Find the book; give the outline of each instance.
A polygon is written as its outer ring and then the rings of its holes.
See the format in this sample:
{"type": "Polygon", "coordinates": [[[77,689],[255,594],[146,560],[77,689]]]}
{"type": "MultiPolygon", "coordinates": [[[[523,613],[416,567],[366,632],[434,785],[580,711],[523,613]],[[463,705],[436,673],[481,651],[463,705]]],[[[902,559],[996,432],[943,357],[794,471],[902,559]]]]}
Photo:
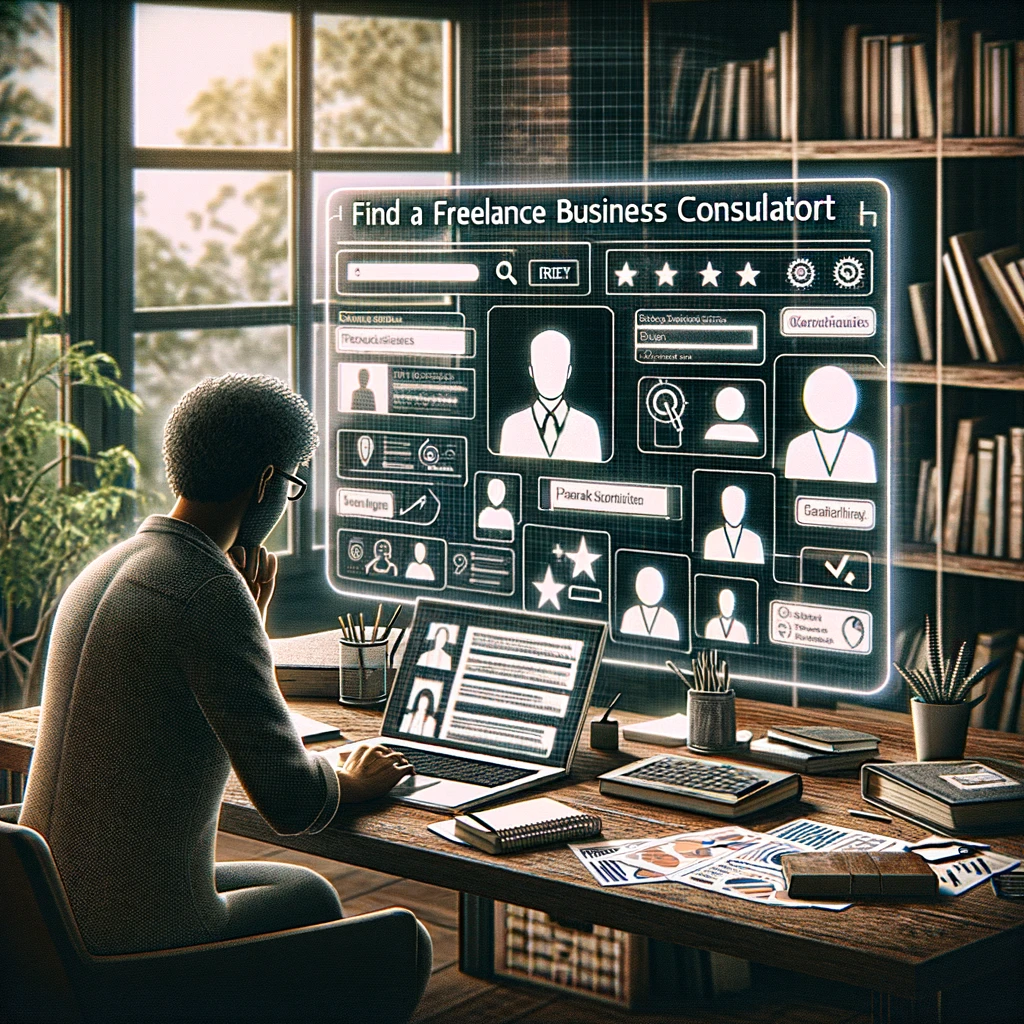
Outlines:
{"type": "Polygon", "coordinates": [[[964,23],[962,19],[949,19],[942,22],[940,36],[942,78],[940,83],[939,102],[943,135],[947,137],[958,137],[966,134],[966,53],[964,23]]]}
{"type": "Polygon", "coordinates": [[[720,100],[718,108],[717,135],[718,140],[728,141],[734,139],[734,129],[736,106],[736,95],[738,72],[738,61],[726,61],[722,66],[720,74],[720,100]]]}
{"type": "Polygon", "coordinates": [[[841,109],[843,137],[849,139],[855,139],[860,136],[861,128],[860,36],[866,27],[860,24],[849,24],[844,27],[841,45],[841,109]]]}
{"type": "Polygon", "coordinates": [[[935,282],[923,282],[908,285],[908,294],[919,354],[922,362],[932,362],[936,359],[934,342],[935,334],[934,314],[935,306],[935,282]]]}
{"type": "Polygon", "coordinates": [[[706,67],[702,75],[698,88],[690,122],[686,137],[686,142],[693,142],[703,135],[701,128],[707,117],[706,111],[708,107],[712,80],[717,73],[714,67],[706,67]]]}
{"type": "Polygon", "coordinates": [[[916,543],[926,543],[930,538],[930,534],[926,532],[926,521],[929,496],[929,488],[934,460],[930,459],[920,459],[916,498],[911,539],[916,543]]]}
{"type": "Polygon", "coordinates": [[[1010,463],[1007,502],[1007,556],[1011,559],[1024,559],[1024,427],[1011,427],[1009,431],[1009,441],[1010,463]]]}
{"type": "Polygon", "coordinates": [[[1007,361],[1013,352],[1007,333],[1004,314],[995,307],[985,286],[983,277],[976,259],[977,253],[985,247],[985,233],[981,231],[970,231],[951,236],[949,242],[967,306],[971,312],[971,316],[982,351],[989,362],[996,363],[1007,361]]]}
{"type": "Polygon", "coordinates": [[[1008,656],[1017,638],[1013,629],[1001,629],[996,631],[978,633],[969,675],[992,662],[997,663],[986,675],[973,686],[969,698],[973,700],[984,695],[985,699],[971,709],[970,726],[981,728],[994,727],[998,719],[998,710],[1007,671],[1008,656]]]}
{"type": "Polygon", "coordinates": [[[834,753],[815,751],[781,742],[768,736],[751,742],[748,750],[735,754],[737,758],[805,774],[816,775],[857,769],[877,752],[877,745],[868,750],[834,753]]]}
{"type": "Polygon", "coordinates": [[[888,101],[889,115],[887,136],[896,139],[903,139],[912,137],[911,110],[911,62],[910,47],[901,36],[891,36],[889,40],[888,67],[889,71],[888,86],[889,97],[888,101]]]}
{"type": "Polygon", "coordinates": [[[880,897],[921,898],[935,897],[938,892],[938,878],[923,858],[912,852],[811,852],[782,854],[780,860],[789,896],[795,899],[850,899],[880,897]]]}
{"type": "Polygon", "coordinates": [[[340,628],[295,637],[271,639],[270,644],[279,688],[286,697],[337,697],[339,690],[339,641],[341,637],[340,628]]]}
{"type": "Polygon", "coordinates": [[[767,49],[762,63],[763,131],[764,138],[772,140],[779,138],[778,48],[774,46],[767,49]]]}
{"type": "Polygon", "coordinates": [[[709,81],[709,87],[706,100],[706,109],[703,118],[703,135],[704,141],[713,141],[718,123],[721,88],[721,70],[715,67],[709,81]]]}
{"type": "Polygon", "coordinates": [[[754,109],[753,74],[754,66],[752,62],[743,62],[738,67],[736,87],[736,109],[734,138],[739,141],[749,141],[753,136],[753,115],[754,109]]]}
{"type": "Polygon", "coordinates": [[[1017,723],[1020,716],[1022,689],[1024,685],[1024,634],[1020,634],[1017,639],[1008,670],[998,728],[1003,731],[1018,731],[1017,723]]]}
{"type": "Polygon", "coordinates": [[[678,713],[663,718],[650,720],[622,727],[622,737],[627,740],[665,746],[681,746],[686,744],[688,733],[688,720],[685,714],[678,713]]]}
{"type": "Polygon", "coordinates": [[[992,518],[992,542],[991,553],[993,557],[1002,558],[1006,556],[1007,495],[1008,475],[1008,436],[1004,434],[997,434],[994,439],[995,444],[994,453],[993,501],[992,518]]]}
{"type": "Polygon", "coordinates": [[[338,740],[343,739],[341,731],[337,727],[322,723],[290,709],[289,713],[291,720],[304,744],[338,740]]]}
{"type": "Polygon", "coordinates": [[[792,120],[794,91],[793,80],[793,56],[791,46],[791,34],[789,30],[782,30],[779,35],[778,60],[780,140],[789,141],[793,136],[792,120]]]}
{"type": "Polygon", "coordinates": [[[1020,302],[1024,304],[1024,265],[1024,260],[1019,260],[1006,263],[1003,267],[1003,271],[1006,275],[1020,302]]]}
{"type": "Polygon", "coordinates": [[[955,553],[958,549],[967,483],[971,448],[976,429],[981,421],[978,416],[959,419],[951,463],[949,489],[947,497],[942,537],[943,550],[949,553],[955,553]]]}
{"type": "Polygon", "coordinates": [[[864,801],[893,812],[927,828],[956,835],[1014,833],[1024,830],[1024,766],[996,758],[979,758],[970,760],[943,762],[905,762],[865,764],[861,770],[861,790],[864,801]]]}
{"type": "Polygon", "coordinates": [[[985,33],[981,31],[974,31],[971,35],[971,61],[972,133],[976,138],[985,135],[985,106],[984,101],[986,90],[986,77],[983,65],[985,33]]]}
{"type": "Polygon", "coordinates": [[[1011,263],[1021,257],[1021,248],[1017,245],[1002,247],[978,257],[978,263],[1019,338],[1024,342],[1024,307],[1004,268],[1006,264],[1011,263]]]}
{"type": "Polygon", "coordinates": [[[767,737],[781,742],[819,752],[830,753],[870,751],[877,750],[880,742],[879,737],[860,731],[831,726],[799,726],[789,727],[779,726],[767,729],[767,737]]]}
{"type": "Polygon", "coordinates": [[[976,467],[977,457],[976,452],[972,451],[968,455],[966,464],[962,514],[956,549],[957,552],[970,552],[974,515],[976,480],[976,467]]]}
{"type": "Polygon", "coordinates": [[[576,809],[547,797],[541,797],[455,817],[455,836],[486,852],[497,854],[523,851],[550,844],[591,838],[600,834],[602,826],[600,817],[576,809]]]}
{"type": "Polygon", "coordinates": [[[980,361],[982,357],[981,348],[974,329],[973,321],[965,300],[951,255],[945,252],[942,257],[942,264],[948,287],[948,291],[958,318],[971,359],[975,361],[980,361]]]}
{"type": "Polygon", "coordinates": [[[862,139],[879,139],[885,137],[885,130],[888,124],[887,83],[889,78],[888,67],[888,37],[883,35],[861,36],[861,105],[862,139]]]}
{"type": "Polygon", "coordinates": [[[972,554],[986,556],[991,553],[992,529],[992,511],[993,495],[995,442],[993,438],[979,438],[977,442],[976,469],[973,524],[970,549],[972,554]]]}
{"type": "Polygon", "coordinates": [[[684,69],[688,51],[686,47],[682,47],[674,53],[669,66],[669,76],[665,99],[665,114],[662,129],[664,139],[674,139],[675,128],[680,112],[684,78],[684,69]]]}
{"type": "Polygon", "coordinates": [[[923,138],[932,138],[935,134],[935,115],[926,42],[915,42],[911,48],[911,59],[913,88],[912,92],[915,129],[915,136],[923,138]]]}
{"type": "Polygon", "coordinates": [[[941,485],[941,473],[938,465],[933,465],[931,471],[925,516],[924,537],[925,543],[939,543],[939,496],[941,485]]]}
{"type": "Polygon", "coordinates": [[[1019,137],[1024,137],[1024,40],[1016,40],[1014,46],[1014,80],[1015,84],[1014,103],[1014,134],[1019,137]]]}

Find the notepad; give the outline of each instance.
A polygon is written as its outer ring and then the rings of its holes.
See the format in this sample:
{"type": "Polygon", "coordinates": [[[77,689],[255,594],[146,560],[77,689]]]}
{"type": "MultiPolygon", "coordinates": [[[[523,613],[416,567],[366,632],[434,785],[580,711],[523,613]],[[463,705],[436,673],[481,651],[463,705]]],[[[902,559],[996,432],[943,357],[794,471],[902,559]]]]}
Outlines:
{"type": "Polygon", "coordinates": [[[455,835],[485,852],[498,854],[522,851],[549,844],[585,839],[597,836],[603,824],[598,816],[579,811],[551,798],[542,797],[455,817],[455,835]]]}

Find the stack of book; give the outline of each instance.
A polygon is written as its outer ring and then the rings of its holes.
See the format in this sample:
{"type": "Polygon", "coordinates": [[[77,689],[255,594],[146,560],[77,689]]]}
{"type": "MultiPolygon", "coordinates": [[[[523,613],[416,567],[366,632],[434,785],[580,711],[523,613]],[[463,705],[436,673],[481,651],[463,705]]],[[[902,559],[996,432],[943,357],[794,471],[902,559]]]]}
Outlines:
{"type": "Polygon", "coordinates": [[[746,759],[807,774],[823,774],[856,769],[866,762],[878,756],[879,738],[873,735],[843,728],[810,726],[790,727],[768,728],[766,737],[751,742],[749,755],[741,755],[746,759]]]}
{"type": "MultiPolygon", "coordinates": [[[[1018,361],[1024,353],[1024,252],[1018,244],[994,247],[984,231],[970,231],[949,237],[949,251],[944,254],[942,260],[949,297],[962,333],[963,347],[971,360],[1001,363],[1018,361]]],[[[933,282],[910,284],[908,291],[918,347],[922,361],[934,362],[936,347],[934,318],[935,294],[933,282]]]]}
{"type": "Polygon", "coordinates": [[[990,436],[981,436],[983,417],[967,417],[959,420],[951,458],[947,463],[949,476],[945,496],[943,522],[939,523],[937,514],[940,479],[934,459],[920,459],[911,540],[920,543],[941,543],[945,552],[1013,560],[1024,559],[1024,426],[1014,426],[990,436]]]}
{"type": "MultiPolygon", "coordinates": [[[[1021,695],[1024,690],[1024,634],[1017,629],[998,629],[979,632],[975,637],[973,657],[968,675],[987,664],[996,662],[991,671],[975,685],[968,699],[985,695],[985,700],[971,710],[971,723],[973,727],[998,729],[1009,732],[1024,732],[1024,702],[1021,695]]],[[[894,644],[894,660],[905,667],[926,669],[927,652],[923,627],[897,630],[894,644]]]]}

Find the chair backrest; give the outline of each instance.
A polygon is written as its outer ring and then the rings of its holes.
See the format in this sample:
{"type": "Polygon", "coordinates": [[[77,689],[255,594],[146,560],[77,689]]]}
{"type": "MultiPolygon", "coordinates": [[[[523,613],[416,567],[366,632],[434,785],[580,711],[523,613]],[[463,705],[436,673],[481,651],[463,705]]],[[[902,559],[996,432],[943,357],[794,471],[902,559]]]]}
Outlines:
{"type": "Polygon", "coordinates": [[[0,1021],[79,1020],[81,1016],[74,991],[82,950],[67,900],[49,849],[42,836],[27,827],[0,821],[0,1021]]]}

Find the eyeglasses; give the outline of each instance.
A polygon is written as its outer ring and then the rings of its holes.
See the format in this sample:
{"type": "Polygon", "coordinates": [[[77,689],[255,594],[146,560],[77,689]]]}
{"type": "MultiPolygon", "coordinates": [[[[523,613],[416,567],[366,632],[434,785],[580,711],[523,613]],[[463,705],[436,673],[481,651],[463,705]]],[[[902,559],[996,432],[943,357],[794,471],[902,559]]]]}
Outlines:
{"type": "Polygon", "coordinates": [[[299,478],[274,467],[275,471],[286,480],[289,482],[289,489],[286,496],[288,501],[297,501],[303,496],[307,489],[307,482],[299,478]]]}

